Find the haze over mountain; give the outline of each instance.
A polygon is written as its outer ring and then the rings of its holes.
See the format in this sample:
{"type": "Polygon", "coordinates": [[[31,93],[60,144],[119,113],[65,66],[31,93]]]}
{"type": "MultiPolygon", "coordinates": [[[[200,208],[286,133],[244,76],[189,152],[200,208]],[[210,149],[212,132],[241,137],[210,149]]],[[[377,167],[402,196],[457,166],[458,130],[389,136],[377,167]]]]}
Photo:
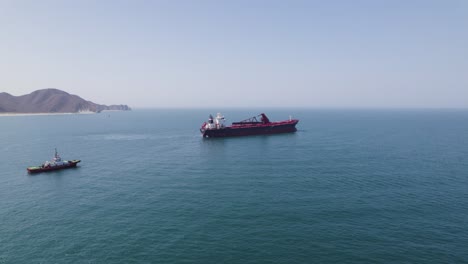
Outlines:
{"type": "Polygon", "coordinates": [[[90,112],[100,112],[104,110],[131,110],[131,108],[126,105],[109,105],[111,106],[97,104],[86,100],[76,95],[73,95],[61,90],[55,89],[41,89],[43,90],[38,90],[26,95],[18,96],[14,96],[4,92],[0,94],[0,113],[67,113],[90,112]]]}

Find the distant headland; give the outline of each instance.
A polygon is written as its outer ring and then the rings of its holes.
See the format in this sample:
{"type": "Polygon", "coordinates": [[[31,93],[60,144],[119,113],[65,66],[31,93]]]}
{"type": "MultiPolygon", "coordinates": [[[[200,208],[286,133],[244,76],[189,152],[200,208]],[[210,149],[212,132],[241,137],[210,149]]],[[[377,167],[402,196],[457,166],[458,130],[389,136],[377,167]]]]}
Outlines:
{"type": "Polygon", "coordinates": [[[4,92],[0,94],[0,114],[39,114],[48,113],[52,114],[65,113],[98,113],[102,111],[108,110],[127,111],[132,109],[126,105],[109,105],[111,106],[97,104],[86,100],[76,95],[73,95],[61,90],[55,89],[41,89],[26,95],[18,96],[14,96],[4,92]]]}

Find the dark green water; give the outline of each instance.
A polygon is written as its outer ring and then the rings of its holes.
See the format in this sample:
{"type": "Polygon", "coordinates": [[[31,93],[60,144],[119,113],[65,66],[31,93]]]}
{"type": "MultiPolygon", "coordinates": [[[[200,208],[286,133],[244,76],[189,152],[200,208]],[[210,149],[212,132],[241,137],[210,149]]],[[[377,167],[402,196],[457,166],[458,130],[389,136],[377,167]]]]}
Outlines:
{"type": "MultiPolygon", "coordinates": [[[[146,110],[84,115],[0,117],[0,263],[460,263],[468,261],[468,111],[444,110],[267,110],[271,120],[287,119],[290,114],[301,120],[296,134],[203,140],[197,130],[212,110],[146,110]],[[81,159],[80,168],[31,176],[26,174],[25,167],[39,164],[52,156],[56,146],[64,159],[81,159]]],[[[227,110],[223,113],[231,122],[256,114],[258,110],[227,110]]]]}

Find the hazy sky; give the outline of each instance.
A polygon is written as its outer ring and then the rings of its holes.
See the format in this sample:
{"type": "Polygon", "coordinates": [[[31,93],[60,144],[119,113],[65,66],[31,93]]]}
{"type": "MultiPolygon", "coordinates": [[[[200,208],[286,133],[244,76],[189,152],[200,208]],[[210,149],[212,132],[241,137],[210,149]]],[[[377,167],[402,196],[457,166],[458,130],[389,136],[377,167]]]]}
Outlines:
{"type": "Polygon", "coordinates": [[[174,1],[110,1],[98,0],[42,1],[0,0],[0,91],[20,95],[44,88],[58,88],[92,101],[105,104],[124,103],[134,107],[264,107],[468,107],[468,1],[347,0],[339,1],[258,1],[222,0],[210,1],[196,0],[174,1]]]}

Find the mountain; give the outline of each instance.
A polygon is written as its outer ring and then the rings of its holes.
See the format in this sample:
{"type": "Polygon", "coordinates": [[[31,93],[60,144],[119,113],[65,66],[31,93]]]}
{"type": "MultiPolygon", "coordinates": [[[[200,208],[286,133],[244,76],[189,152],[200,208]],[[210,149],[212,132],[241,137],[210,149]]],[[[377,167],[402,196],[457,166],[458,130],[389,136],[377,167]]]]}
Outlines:
{"type": "Polygon", "coordinates": [[[66,92],[56,89],[41,89],[43,90],[38,90],[26,95],[18,96],[13,96],[7,93],[0,93],[0,113],[4,112],[11,113],[67,113],[90,112],[100,112],[104,110],[122,110],[126,111],[132,109],[126,105],[113,105],[109,106],[96,104],[90,101],[87,101],[76,95],[72,95],[66,92]]]}

